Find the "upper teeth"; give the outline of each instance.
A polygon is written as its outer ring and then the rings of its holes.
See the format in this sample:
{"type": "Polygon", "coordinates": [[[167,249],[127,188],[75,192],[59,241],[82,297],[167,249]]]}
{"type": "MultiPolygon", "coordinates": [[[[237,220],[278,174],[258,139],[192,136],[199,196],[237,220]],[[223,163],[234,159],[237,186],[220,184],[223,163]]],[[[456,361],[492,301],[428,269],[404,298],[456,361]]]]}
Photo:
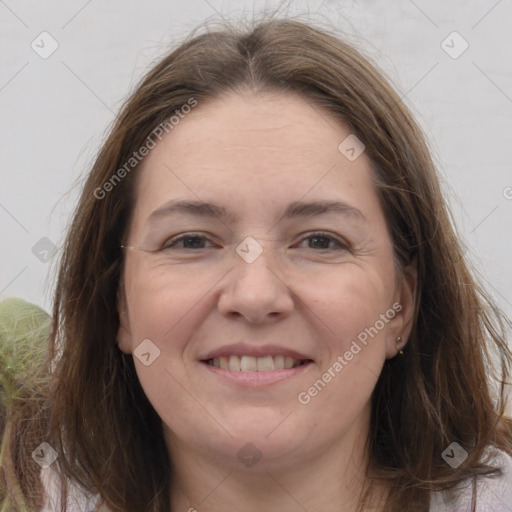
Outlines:
{"type": "Polygon", "coordinates": [[[268,371],[282,369],[289,369],[297,366],[301,364],[301,360],[298,360],[291,357],[279,355],[275,356],[256,357],[244,355],[242,356],[232,355],[228,357],[223,356],[211,359],[206,362],[218,368],[227,369],[233,371],[268,371]]]}

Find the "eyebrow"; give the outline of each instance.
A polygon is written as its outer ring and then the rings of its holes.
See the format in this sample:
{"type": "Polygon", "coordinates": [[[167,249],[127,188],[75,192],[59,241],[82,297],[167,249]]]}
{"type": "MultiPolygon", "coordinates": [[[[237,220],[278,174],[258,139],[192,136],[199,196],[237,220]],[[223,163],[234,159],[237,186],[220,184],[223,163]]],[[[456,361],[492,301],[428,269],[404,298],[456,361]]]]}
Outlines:
{"type": "MultiPolygon", "coordinates": [[[[280,220],[295,218],[307,218],[329,213],[336,212],[362,221],[366,221],[366,219],[360,210],[342,201],[316,201],[308,202],[296,201],[289,204],[280,218],[280,220]]],[[[222,220],[233,218],[233,214],[228,211],[225,207],[211,203],[200,201],[186,201],[182,200],[176,201],[173,200],[166,203],[152,212],[148,218],[148,222],[152,221],[165,216],[182,213],[196,216],[206,218],[216,217],[222,220]]]]}

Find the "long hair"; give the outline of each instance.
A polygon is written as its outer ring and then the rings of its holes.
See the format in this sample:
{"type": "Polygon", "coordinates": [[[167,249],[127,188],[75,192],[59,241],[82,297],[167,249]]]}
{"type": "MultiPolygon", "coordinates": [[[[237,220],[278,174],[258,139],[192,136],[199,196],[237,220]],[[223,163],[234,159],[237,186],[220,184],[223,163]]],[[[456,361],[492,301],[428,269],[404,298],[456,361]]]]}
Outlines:
{"type": "Polygon", "coordinates": [[[386,510],[428,510],[430,491],[453,488],[467,478],[499,474],[500,469],[485,459],[486,447],[493,446],[512,454],[511,430],[504,417],[504,382],[510,382],[512,355],[506,341],[506,320],[481,287],[465,261],[423,133],[402,101],[380,72],[359,51],[330,32],[298,21],[267,19],[245,29],[226,26],[190,37],[162,60],[147,74],[120,112],[88,176],[64,245],[54,304],[51,357],[57,361],[52,377],[53,400],[49,442],[59,452],[58,465],[61,475],[98,494],[113,512],[168,512],[172,464],[163,441],[161,421],[144,394],[136,375],[132,358],[120,352],[115,342],[119,321],[116,305],[123,266],[122,244],[132,212],[137,165],[126,165],[158,126],[168,124],[168,119],[193,99],[198,107],[226,92],[249,90],[256,93],[270,91],[299,94],[313,106],[338,118],[366,145],[365,153],[371,162],[373,178],[391,235],[398,272],[410,263],[418,269],[418,284],[413,328],[402,358],[387,360],[373,392],[367,477],[388,480],[393,487],[385,506],[386,510]],[[444,462],[442,452],[455,441],[469,453],[467,459],[455,469],[444,462]]]}

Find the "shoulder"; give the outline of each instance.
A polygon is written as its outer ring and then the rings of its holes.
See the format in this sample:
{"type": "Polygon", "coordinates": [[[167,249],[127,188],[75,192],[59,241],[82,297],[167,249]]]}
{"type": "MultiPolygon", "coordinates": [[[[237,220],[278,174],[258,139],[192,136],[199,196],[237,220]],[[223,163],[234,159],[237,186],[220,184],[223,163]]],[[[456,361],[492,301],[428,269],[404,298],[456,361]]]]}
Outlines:
{"type": "MultiPolygon", "coordinates": [[[[483,512],[512,512],[512,457],[502,451],[489,447],[488,452],[492,458],[492,462],[502,468],[502,474],[498,477],[487,477],[479,479],[477,483],[477,489],[476,510],[483,512]]],[[[472,482],[469,481],[460,486],[454,495],[443,492],[433,492],[431,498],[431,504],[429,512],[467,512],[471,511],[471,503],[473,487],[472,482]]]]}
{"type": "MultiPolygon", "coordinates": [[[[41,471],[40,476],[45,495],[44,504],[40,512],[54,512],[61,509],[61,488],[59,474],[50,467],[41,471]]],[[[66,502],[67,510],[72,511],[78,511],[91,512],[103,510],[99,508],[99,496],[90,495],[78,486],[68,481],[68,494],[66,502]]]]}

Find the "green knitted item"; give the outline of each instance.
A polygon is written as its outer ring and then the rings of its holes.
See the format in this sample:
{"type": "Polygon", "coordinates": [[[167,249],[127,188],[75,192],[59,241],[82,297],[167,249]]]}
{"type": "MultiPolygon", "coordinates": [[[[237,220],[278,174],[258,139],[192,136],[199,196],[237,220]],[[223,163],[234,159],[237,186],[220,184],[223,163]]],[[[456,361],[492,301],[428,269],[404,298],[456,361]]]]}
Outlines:
{"type": "Polygon", "coordinates": [[[28,398],[33,386],[37,386],[37,381],[42,362],[45,358],[47,353],[47,346],[46,341],[49,333],[50,321],[49,315],[39,307],[17,298],[10,298],[0,304],[0,398],[9,408],[18,399],[28,398]]]}
{"type": "MultiPolygon", "coordinates": [[[[17,298],[10,298],[0,304],[0,512],[28,510],[23,494],[18,485],[11,483],[9,493],[4,486],[6,484],[4,471],[10,466],[9,449],[13,440],[17,440],[19,429],[25,419],[30,419],[38,413],[41,398],[47,389],[48,377],[45,361],[47,357],[47,342],[50,326],[50,316],[39,307],[17,298]],[[14,497],[16,506],[11,502],[14,497]]],[[[29,460],[30,453],[26,453],[23,459],[34,481],[37,477],[38,467],[29,460]]]]}

